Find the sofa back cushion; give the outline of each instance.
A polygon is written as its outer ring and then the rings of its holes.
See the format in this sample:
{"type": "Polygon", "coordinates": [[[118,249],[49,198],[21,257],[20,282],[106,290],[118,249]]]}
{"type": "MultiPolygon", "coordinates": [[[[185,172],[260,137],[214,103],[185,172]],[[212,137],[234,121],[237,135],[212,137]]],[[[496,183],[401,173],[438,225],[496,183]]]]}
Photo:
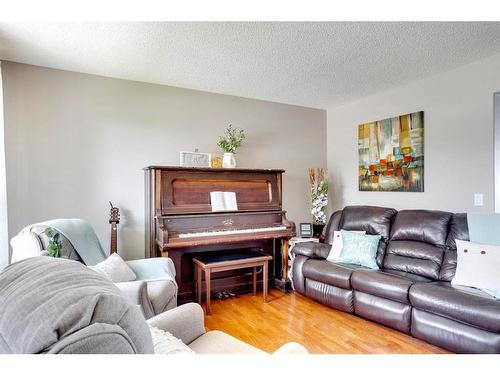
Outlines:
{"type": "Polygon", "coordinates": [[[334,240],[335,236],[335,231],[339,231],[340,229],[340,222],[342,215],[342,210],[338,210],[340,211],[336,211],[331,215],[327,225],[325,229],[325,235],[324,242],[333,245],[334,240]]]}
{"type": "Polygon", "coordinates": [[[367,234],[372,235],[380,235],[381,237],[376,258],[377,264],[380,268],[382,265],[386,247],[390,232],[392,218],[394,217],[397,212],[395,209],[382,207],[368,206],[347,206],[343,209],[339,224],[339,229],[351,231],[363,231],[367,234]]]}
{"type": "Polygon", "coordinates": [[[390,241],[397,240],[410,240],[424,242],[444,248],[448,233],[448,227],[452,214],[447,212],[423,210],[402,210],[397,213],[391,229],[390,241]]]}
{"type": "Polygon", "coordinates": [[[389,237],[391,225],[391,221],[393,217],[397,212],[395,209],[389,208],[369,206],[346,206],[343,211],[340,225],[340,229],[351,231],[364,231],[368,234],[375,235],[381,235],[382,239],[388,239],[389,237]]]}
{"type": "Polygon", "coordinates": [[[128,303],[113,283],[76,261],[40,256],[20,261],[9,266],[0,273],[0,353],[153,353],[153,344],[147,323],[137,306],[128,303]]]}
{"type": "Polygon", "coordinates": [[[451,281],[455,274],[457,263],[457,254],[456,252],[457,248],[455,240],[469,241],[469,237],[467,217],[467,213],[458,213],[452,215],[450,223],[448,236],[446,242],[446,247],[440,272],[439,279],[443,281],[451,281]]]}
{"type": "Polygon", "coordinates": [[[436,280],[439,279],[439,275],[443,258],[448,231],[449,224],[452,214],[447,212],[422,210],[402,210],[395,216],[391,231],[390,240],[386,250],[383,265],[384,268],[393,270],[406,272],[436,280]]]}

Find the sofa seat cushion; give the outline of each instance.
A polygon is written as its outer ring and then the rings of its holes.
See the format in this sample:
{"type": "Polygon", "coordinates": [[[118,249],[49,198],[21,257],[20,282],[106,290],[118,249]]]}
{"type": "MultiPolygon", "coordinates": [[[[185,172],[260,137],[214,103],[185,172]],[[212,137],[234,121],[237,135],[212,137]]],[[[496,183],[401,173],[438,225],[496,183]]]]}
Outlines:
{"type": "Polygon", "coordinates": [[[358,270],[351,275],[351,285],[354,290],[400,302],[405,303],[409,303],[408,294],[410,288],[414,282],[411,278],[403,276],[404,273],[400,275],[386,272],[380,270],[376,271],[358,270]]]}
{"type": "Polygon", "coordinates": [[[309,259],[303,264],[303,277],[341,288],[347,289],[351,289],[350,281],[351,275],[356,269],[362,269],[365,268],[357,265],[334,263],[325,260],[309,259]]]}
{"type": "Polygon", "coordinates": [[[430,283],[415,283],[410,290],[410,301],[413,307],[451,319],[477,327],[493,332],[500,333],[500,301],[496,300],[487,294],[474,288],[454,286],[447,282],[434,282],[430,283]]]}
{"type": "Polygon", "coordinates": [[[432,280],[422,276],[413,274],[408,272],[399,271],[390,269],[385,269],[384,267],[383,272],[403,277],[408,279],[414,282],[414,283],[419,282],[430,282],[434,280],[432,280]]]}
{"type": "Polygon", "coordinates": [[[424,242],[414,241],[399,240],[397,241],[390,241],[386,249],[383,264],[383,268],[406,272],[436,280],[438,279],[443,256],[443,249],[424,242]]]}

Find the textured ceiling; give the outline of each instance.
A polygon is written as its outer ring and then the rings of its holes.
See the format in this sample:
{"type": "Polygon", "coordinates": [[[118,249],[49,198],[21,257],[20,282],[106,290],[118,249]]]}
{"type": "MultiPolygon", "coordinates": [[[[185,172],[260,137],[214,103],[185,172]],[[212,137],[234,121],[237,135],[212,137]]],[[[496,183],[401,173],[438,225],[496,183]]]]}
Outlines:
{"type": "Polygon", "coordinates": [[[320,108],[326,108],[397,86],[489,56],[500,52],[500,22],[481,23],[473,22],[451,23],[447,22],[417,23],[334,22],[288,23],[269,22],[261,23],[195,22],[143,22],[137,23],[0,23],[0,59],[119,78],[135,80],[320,108]]]}

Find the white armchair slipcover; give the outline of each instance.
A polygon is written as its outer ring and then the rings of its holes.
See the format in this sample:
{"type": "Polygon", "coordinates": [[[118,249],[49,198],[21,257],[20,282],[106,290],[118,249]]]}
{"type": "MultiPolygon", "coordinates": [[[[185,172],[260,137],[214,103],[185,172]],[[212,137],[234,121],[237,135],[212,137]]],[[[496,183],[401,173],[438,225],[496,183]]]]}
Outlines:
{"type": "MultiPolygon", "coordinates": [[[[43,233],[48,226],[60,233],[61,253],[61,258],[71,259],[88,265],[92,265],[105,259],[105,255],[92,227],[82,219],[58,219],[27,226],[11,239],[12,253],[11,263],[31,257],[43,255],[50,239],[43,233]]],[[[136,281],[114,283],[130,301],[141,306],[146,319],[153,317],[177,306],[177,285],[175,281],[175,269],[171,258],[149,258],[129,261],[125,262],[136,275],[136,281]]]]}

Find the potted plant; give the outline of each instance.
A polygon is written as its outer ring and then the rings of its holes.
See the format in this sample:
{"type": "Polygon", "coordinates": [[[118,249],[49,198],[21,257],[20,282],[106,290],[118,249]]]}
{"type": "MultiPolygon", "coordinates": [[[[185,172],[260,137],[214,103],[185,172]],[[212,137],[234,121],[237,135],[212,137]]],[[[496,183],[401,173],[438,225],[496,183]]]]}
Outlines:
{"type": "Polygon", "coordinates": [[[325,169],[321,168],[313,169],[315,168],[309,168],[309,178],[311,193],[311,213],[313,216],[313,235],[318,238],[321,237],[323,230],[327,220],[326,212],[326,208],[328,204],[328,182],[325,176],[325,169]]]}
{"type": "Polygon", "coordinates": [[[245,139],[245,135],[244,130],[235,128],[230,124],[225,131],[224,135],[219,137],[219,142],[218,140],[217,145],[223,153],[223,168],[236,168],[236,161],[234,155],[237,148],[241,146],[242,141],[245,139]]]}

